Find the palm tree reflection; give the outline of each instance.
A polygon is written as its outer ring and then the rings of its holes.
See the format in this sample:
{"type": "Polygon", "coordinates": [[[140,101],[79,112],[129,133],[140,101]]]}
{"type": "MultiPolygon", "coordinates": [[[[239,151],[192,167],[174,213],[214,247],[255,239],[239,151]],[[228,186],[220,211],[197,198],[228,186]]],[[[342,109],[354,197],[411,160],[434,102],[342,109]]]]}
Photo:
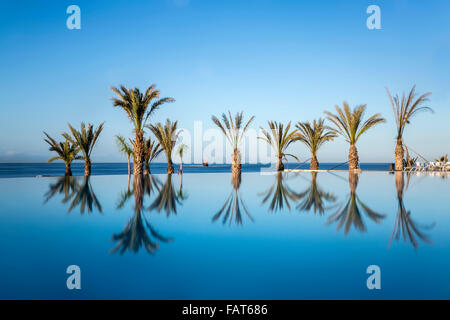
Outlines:
{"type": "Polygon", "coordinates": [[[301,211],[310,211],[312,208],[314,213],[318,213],[321,215],[323,215],[325,211],[335,207],[333,206],[326,207],[326,202],[334,203],[337,199],[335,195],[331,193],[328,193],[322,190],[317,183],[317,172],[311,172],[312,178],[309,188],[299,194],[299,200],[303,200],[298,204],[297,209],[301,211]]]}
{"type": "Polygon", "coordinates": [[[264,204],[270,199],[269,211],[275,211],[282,210],[286,206],[290,211],[291,206],[289,201],[295,202],[299,200],[300,194],[292,190],[286,183],[287,179],[284,178],[282,172],[278,172],[276,176],[275,182],[269,189],[259,195],[264,197],[261,204],[264,204]]]}
{"type": "Polygon", "coordinates": [[[394,238],[397,242],[402,236],[404,242],[409,241],[416,250],[419,244],[417,238],[420,239],[426,243],[431,244],[432,242],[427,235],[426,235],[419,229],[430,229],[434,227],[434,223],[428,226],[419,226],[411,217],[411,211],[407,211],[404,204],[403,199],[404,190],[406,192],[409,182],[410,176],[408,173],[406,187],[404,181],[404,176],[403,172],[395,172],[395,179],[397,192],[398,206],[398,210],[393,230],[388,245],[390,247],[394,238]]]}
{"type": "Polygon", "coordinates": [[[168,217],[171,213],[177,214],[177,204],[181,204],[183,200],[187,198],[186,194],[183,193],[181,184],[180,189],[177,193],[172,183],[172,174],[167,174],[166,180],[160,191],[158,187],[159,192],[153,203],[149,207],[150,211],[155,209],[160,213],[163,209],[165,212],[168,217]]]}
{"type": "Polygon", "coordinates": [[[80,212],[82,215],[86,211],[89,213],[93,212],[94,207],[102,214],[102,207],[92,188],[89,176],[85,176],[81,185],[78,177],[68,176],[64,177],[59,177],[55,184],[50,184],[48,192],[44,195],[45,199],[44,203],[46,203],[57,194],[63,194],[64,196],[61,202],[65,204],[70,202],[68,212],[71,212],[75,208],[79,206],[80,208],[80,212]]]}
{"type": "Polygon", "coordinates": [[[358,174],[353,172],[349,172],[349,179],[350,193],[349,197],[345,206],[338,209],[337,212],[328,218],[327,224],[331,224],[338,221],[337,230],[344,226],[344,234],[348,234],[350,230],[352,225],[358,230],[363,232],[367,231],[362,217],[362,212],[366,214],[370,219],[376,223],[380,223],[384,219],[386,215],[378,213],[366,206],[359,198],[356,193],[356,190],[359,178],[358,174]]]}
{"type": "Polygon", "coordinates": [[[213,222],[217,221],[222,216],[222,224],[224,224],[228,221],[230,226],[234,219],[236,225],[242,225],[243,220],[242,216],[243,216],[242,212],[241,207],[252,223],[254,221],[252,217],[249,213],[242,198],[241,198],[239,190],[241,183],[241,172],[237,172],[232,174],[232,183],[233,187],[229,195],[224,204],[218,212],[213,216],[212,220],[213,222]]]}
{"type": "MultiPolygon", "coordinates": [[[[144,177],[140,175],[134,176],[132,195],[133,193],[135,201],[134,208],[134,214],[129,221],[121,233],[113,235],[111,240],[117,243],[115,247],[109,252],[114,253],[118,251],[122,254],[127,251],[138,253],[141,247],[144,247],[148,253],[153,253],[159,248],[158,241],[165,242],[170,242],[174,239],[163,236],[155,230],[143,213],[144,195],[146,194],[150,195],[152,191],[155,187],[159,191],[159,180],[148,175],[144,177]]],[[[121,194],[117,208],[121,208],[130,197],[130,191],[121,194]]]]}

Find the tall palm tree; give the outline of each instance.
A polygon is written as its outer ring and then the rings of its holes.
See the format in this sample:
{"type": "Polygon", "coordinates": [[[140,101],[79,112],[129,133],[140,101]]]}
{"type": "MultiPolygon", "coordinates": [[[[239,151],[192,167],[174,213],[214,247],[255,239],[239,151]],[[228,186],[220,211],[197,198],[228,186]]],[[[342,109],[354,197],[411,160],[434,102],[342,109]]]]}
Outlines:
{"type": "Polygon", "coordinates": [[[239,147],[244,135],[252,121],[256,118],[253,115],[244,126],[243,119],[243,112],[237,112],[233,121],[233,118],[230,111],[228,111],[228,117],[224,112],[222,115],[222,122],[216,116],[212,116],[212,120],[216,125],[223,133],[233,149],[232,158],[232,171],[233,175],[240,174],[241,170],[241,155],[239,147]]]}
{"type": "Polygon", "coordinates": [[[241,175],[232,175],[232,185],[233,187],[223,206],[219,210],[213,217],[212,220],[214,222],[218,220],[222,215],[222,223],[224,226],[227,220],[230,226],[234,219],[236,225],[242,225],[243,219],[243,212],[245,213],[251,222],[253,222],[253,219],[246,207],[244,202],[240,194],[239,190],[241,182],[241,175]]]}
{"type": "Polygon", "coordinates": [[[149,117],[158,108],[165,103],[174,101],[174,99],[169,97],[159,99],[160,93],[153,84],[142,94],[138,88],[130,89],[120,85],[120,89],[112,86],[111,89],[118,97],[112,99],[114,107],[119,107],[123,109],[134,126],[135,137],[134,144],[134,154],[133,171],[134,175],[142,174],[145,148],[144,145],[144,128],[149,117]]]}
{"type": "Polygon", "coordinates": [[[285,128],[282,123],[272,122],[274,121],[268,121],[270,133],[261,127],[261,130],[264,136],[257,138],[265,141],[272,147],[276,154],[278,160],[277,165],[277,171],[284,171],[284,166],[282,160],[289,156],[290,156],[299,161],[297,157],[292,154],[286,153],[286,150],[291,143],[297,140],[298,136],[297,135],[298,130],[297,129],[290,131],[291,125],[290,121],[285,128]]]}
{"type": "Polygon", "coordinates": [[[423,105],[430,100],[428,98],[431,94],[431,92],[423,94],[418,97],[415,91],[415,86],[414,84],[407,97],[403,94],[401,100],[398,95],[392,97],[388,89],[386,88],[387,93],[394,112],[396,122],[397,130],[395,154],[395,170],[403,170],[404,166],[404,160],[403,135],[406,125],[410,123],[411,118],[418,113],[422,111],[428,111],[433,112],[433,110],[429,107],[423,105]]]}
{"type": "Polygon", "coordinates": [[[326,111],[327,119],[335,125],[335,131],[345,138],[350,145],[348,160],[349,166],[349,170],[354,170],[359,168],[359,158],[356,146],[356,144],[360,136],[369,129],[380,123],[384,123],[385,119],[378,113],[373,115],[363,122],[364,113],[366,109],[366,105],[360,105],[351,110],[347,102],[343,102],[343,110],[336,105],[335,108],[337,113],[336,115],[326,111]]]}
{"type": "Polygon", "coordinates": [[[349,177],[350,195],[345,205],[337,210],[333,215],[328,218],[327,223],[328,225],[338,221],[337,229],[340,229],[344,224],[344,234],[348,234],[350,230],[352,225],[357,229],[363,232],[367,231],[362,216],[362,211],[373,221],[376,223],[381,223],[382,219],[384,219],[386,215],[378,213],[371,209],[360,200],[356,193],[357,186],[359,179],[359,177],[357,173],[349,171],[349,177]]]}
{"type": "MultiPolygon", "coordinates": [[[[130,178],[131,172],[131,168],[130,159],[133,154],[133,150],[131,144],[132,142],[130,138],[130,143],[128,143],[124,137],[120,135],[116,135],[116,142],[120,152],[125,155],[127,156],[128,164],[128,175],[130,178]]],[[[133,165],[134,167],[134,162],[133,165]]]]}
{"type": "Polygon", "coordinates": [[[145,151],[144,155],[145,169],[144,174],[148,175],[149,174],[151,173],[150,168],[150,164],[163,150],[160,145],[160,144],[150,138],[149,138],[145,140],[145,151]]]}
{"type": "Polygon", "coordinates": [[[299,194],[298,199],[302,201],[298,204],[297,209],[301,211],[309,211],[313,209],[315,215],[316,212],[323,216],[326,210],[330,209],[335,206],[326,206],[326,202],[332,203],[336,202],[337,198],[334,194],[323,191],[317,183],[317,172],[311,172],[312,178],[309,188],[299,194]]]}
{"type": "Polygon", "coordinates": [[[186,144],[184,144],[184,143],[180,145],[177,150],[178,155],[180,158],[180,173],[183,174],[183,156],[185,152],[186,152],[188,148],[186,144]]]}
{"type": "Polygon", "coordinates": [[[310,170],[319,170],[319,163],[317,159],[317,151],[325,142],[329,141],[333,141],[336,136],[337,136],[334,130],[324,125],[324,119],[313,120],[312,126],[309,121],[305,122],[298,122],[296,127],[299,131],[297,139],[302,142],[308,147],[311,152],[312,156],[310,164],[310,170]]]}
{"type": "Polygon", "coordinates": [[[167,171],[168,175],[174,173],[174,169],[172,159],[172,153],[175,146],[178,138],[179,132],[177,132],[177,127],[178,121],[172,122],[168,119],[167,119],[164,127],[160,122],[155,125],[149,125],[147,126],[155,136],[159,142],[166,155],[168,164],[167,171]]]}
{"type": "Polygon", "coordinates": [[[67,139],[63,142],[58,142],[51,138],[45,131],[44,133],[48,139],[44,139],[50,146],[49,150],[57,152],[57,156],[48,159],[48,163],[58,160],[62,160],[65,164],[65,176],[72,176],[71,166],[72,160],[81,160],[83,157],[78,156],[79,148],[74,144],[67,139]]]}
{"type": "MultiPolygon", "coordinates": [[[[427,230],[433,228],[434,224],[427,226],[421,226],[416,223],[411,217],[411,212],[406,209],[404,204],[403,197],[404,192],[407,188],[407,185],[405,189],[404,176],[403,172],[395,172],[395,180],[397,192],[398,210],[393,230],[388,245],[390,247],[394,238],[398,241],[402,236],[404,242],[409,241],[416,250],[419,245],[419,243],[416,237],[429,244],[432,243],[430,239],[421,229],[427,230]]],[[[408,173],[408,182],[410,177],[408,173]]]]}
{"type": "Polygon", "coordinates": [[[93,125],[89,123],[86,129],[85,123],[81,123],[81,130],[79,131],[72,127],[69,122],[68,126],[71,132],[72,136],[67,133],[64,133],[63,136],[70,141],[78,146],[80,150],[83,154],[83,159],[85,163],[85,176],[91,176],[91,154],[95,144],[99,136],[103,129],[103,124],[102,122],[94,132],[93,125]]]}

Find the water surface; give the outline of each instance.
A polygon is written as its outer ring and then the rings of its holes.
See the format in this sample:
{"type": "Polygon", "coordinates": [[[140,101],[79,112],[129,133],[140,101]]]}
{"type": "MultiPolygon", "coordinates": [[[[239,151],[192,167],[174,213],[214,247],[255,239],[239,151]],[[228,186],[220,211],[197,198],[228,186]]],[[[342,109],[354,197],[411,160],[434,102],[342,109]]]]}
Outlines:
{"type": "Polygon", "coordinates": [[[155,174],[135,181],[123,175],[94,176],[87,180],[83,177],[23,178],[0,179],[0,212],[0,299],[80,299],[393,299],[450,299],[450,212],[448,203],[449,179],[440,176],[391,174],[382,172],[367,172],[357,175],[345,173],[300,173],[266,174],[244,172],[240,178],[232,178],[231,173],[211,173],[176,175],[155,174]],[[82,290],[66,289],[66,267],[73,264],[80,266],[82,274],[82,290]],[[366,268],[373,264],[381,267],[381,290],[368,290],[366,268]]]}

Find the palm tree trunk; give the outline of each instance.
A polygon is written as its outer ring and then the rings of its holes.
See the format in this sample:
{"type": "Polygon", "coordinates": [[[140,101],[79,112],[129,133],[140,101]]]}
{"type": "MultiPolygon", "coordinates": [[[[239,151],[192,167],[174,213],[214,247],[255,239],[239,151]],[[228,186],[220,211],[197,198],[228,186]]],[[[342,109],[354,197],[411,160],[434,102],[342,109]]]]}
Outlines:
{"type": "Polygon", "coordinates": [[[239,149],[235,148],[233,152],[232,159],[232,172],[233,176],[235,176],[240,175],[241,171],[240,154],[239,149]]]}
{"type": "Polygon", "coordinates": [[[319,168],[319,163],[315,154],[313,154],[312,157],[310,164],[310,169],[313,170],[318,170],[319,168]]]}
{"type": "Polygon", "coordinates": [[[134,144],[134,155],[133,170],[133,174],[136,175],[142,175],[143,171],[143,166],[144,154],[145,150],[144,145],[143,131],[139,131],[141,132],[136,132],[136,138],[134,144]]]}
{"type": "Polygon", "coordinates": [[[172,174],[174,173],[174,169],[173,164],[171,159],[168,160],[167,174],[172,174]]]}
{"type": "Polygon", "coordinates": [[[71,166],[70,164],[66,164],[65,171],[65,176],[72,176],[71,166]]]}
{"type": "Polygon", "coordinates": [[[183,166],[182,157],[180,160],[180,173],[183,174],[183,166]]]}
{"type": "Polygon", "coordinates": [[[128,176],[132,175],[131,174],[131,168],[130,159],[130,155],[128,155],[128,176]]]}
{"type": "Polygon", "coordinates": [[[90,160],[85,160],[84,174],[86,178],[87,177],[91,175],[91,164],[90,160]]]}
{"type": "Polygon", "coordinates": [[[350,146],[348,160],[349,158],[349,170],[354,170],[359,168],[359,158],[357,150],[355,144],[351,144],[350,146]]]}
{"type": "Polygon", "coordinates": [[[401,138],[398,138],[395,150],[395,170],[399,171],[403,171],[404,165],[403,167],[404,152],[402,140],[401,138]]]}
{"type": "Polygon", "coordinates": [[[282,171],[284,170],[284,166],[282,160],[282,155],[278,155],[277,171],[282,171]]]}
{"type": "Polygon", "coordinates": [[[144,174],[146,175],[150,174],[150,169],[149,162],[145,162],[145,167],[144,174]]]}

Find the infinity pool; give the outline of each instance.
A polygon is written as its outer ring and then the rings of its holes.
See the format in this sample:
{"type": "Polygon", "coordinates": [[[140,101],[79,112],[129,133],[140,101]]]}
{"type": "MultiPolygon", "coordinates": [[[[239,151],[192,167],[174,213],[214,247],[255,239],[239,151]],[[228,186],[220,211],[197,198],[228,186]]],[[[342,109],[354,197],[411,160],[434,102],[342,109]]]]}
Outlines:
{"type": "Polygon", "coordinates": [[[137,181],[121,175],[68,178],[22,178],[0,179],[0,298],[5,299],[417,299],[450,299],[450,180],[444,176],[393,174],[381,172],[364,172],[358,175],[341,172],[312,174],[303,172],[278,174],[243,173],[239,180],[226,173],[210,173],[178,175],[153,175],[137,181]],[[68,290],[66,267],[77,264],[81,271],[81,290],[68,290]],[[381,289],[368,290],[366,268],[372,264],[380,267],[381,289]]]}

